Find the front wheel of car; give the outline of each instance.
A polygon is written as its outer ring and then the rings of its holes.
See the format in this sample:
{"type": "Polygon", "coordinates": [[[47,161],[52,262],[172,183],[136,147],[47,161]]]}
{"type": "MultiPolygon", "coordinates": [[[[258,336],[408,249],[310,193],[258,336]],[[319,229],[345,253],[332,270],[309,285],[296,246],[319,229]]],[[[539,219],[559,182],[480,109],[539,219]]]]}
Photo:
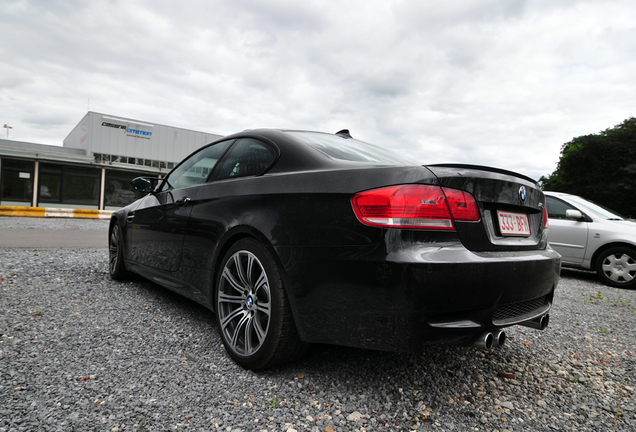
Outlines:
{"type": "Polygon", "coordinates": [[[602,281],[606,284],[614,287],[618,287],[630,289],[636,288],[636,250],[625,247],[614,247],[603,251],[596,263],[596,271],[602,281]]]}
{"type": "Polygon", "coordinates": [[[297,359],[304,351],[307,345],[299,339],[279,268],[272,256],[262,244],[254,239],[247,238],[239,241],[230,248],[222,260],[216,283],[216,312],[219,332],[226,350],[235,362],[245,368],[254,370],[269,368],[297,359]]]}
{"type": "Polygon", "coordinates": [[[109,234],[109,272],[112,279],[117,280],[122,280],[128,278],[130,275],[129,271],[125,267],[123,251],[123,239],[121,227],[118,221],[115,221],[111,226],[109,234]]]}

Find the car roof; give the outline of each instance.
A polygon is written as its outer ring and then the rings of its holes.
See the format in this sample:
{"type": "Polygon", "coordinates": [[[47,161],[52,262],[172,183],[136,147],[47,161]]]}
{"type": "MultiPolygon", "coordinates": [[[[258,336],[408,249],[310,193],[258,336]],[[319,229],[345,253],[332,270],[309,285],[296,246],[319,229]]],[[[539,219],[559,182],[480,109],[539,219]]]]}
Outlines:
{"type": "Polygon", "coordinates": [[[558,197],[560,196],[564,197],[573,196],[577,196],[575,195],[574,195],[562,192],[544,191],[544,194],[548,196],[554,196],[558,197]]]}
{"type": "MultiPolygon", "coordinates": [[[[230,139],[247,138],[254,138],[269,142],[279,148],[283,154],[273,167],[271,172],[306,170],[328,168],[357,168],[387,166],[422,166],[423,164],[415,160],[411,162],[406,160],[393,162],[387,161],[357,161],[338,158],[328,154],[306,140],[300,137],[295,133],[304,133],[343,138],[345,142],[349,140],[364,144],[382,151],[383,147],[378,145],[365,142],[352,137],[348,130],[342,130],[336,133],[294,129],[277,129],[262,128],[258,129],[249,129],[218,139],[214,143],[230,139]]],[[[384,150],[391,153],[390,149],[384,150]]]]}

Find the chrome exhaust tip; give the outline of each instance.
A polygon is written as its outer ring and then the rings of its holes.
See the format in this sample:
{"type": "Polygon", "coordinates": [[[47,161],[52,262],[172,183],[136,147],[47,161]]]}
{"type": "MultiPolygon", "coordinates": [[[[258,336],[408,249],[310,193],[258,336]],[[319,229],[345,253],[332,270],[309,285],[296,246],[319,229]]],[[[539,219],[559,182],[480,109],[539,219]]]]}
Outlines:
{"type": "Polygon", "coordinates": [[[498,347],[502,347],[505,343],[507,339],[506,333],[502,330],[498,330],[498,331],[494,333],[494,346],[498,347]]]}
{"type": "Polygon", "coordinates": [[[548,326],[550,317],[549,318],[549,314],[546,314],[542,316],[531,320],[520,323],[520,325],[540,330],[543,330],[548,326]]]}
{"type": "Polygon", "coordinates": [[[486,332],[481,335],[478,338],[474,343],[473,346],[481,350],[488,350],[492,348],[495,340],[495,338],[493,334],[489,332],[486,332]]]}

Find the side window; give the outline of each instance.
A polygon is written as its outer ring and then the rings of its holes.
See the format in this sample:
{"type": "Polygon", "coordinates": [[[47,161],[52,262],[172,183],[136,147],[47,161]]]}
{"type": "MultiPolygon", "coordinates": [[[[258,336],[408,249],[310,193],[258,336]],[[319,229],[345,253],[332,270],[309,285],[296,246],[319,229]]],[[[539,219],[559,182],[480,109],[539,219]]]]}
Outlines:
{"type": "Polygon", "coordinates": [[[170,173],[167,178],[162,187],[162,191],[192,186],[205,183],[208,177],[213,170],[219,160],[235,140],[228,141],[224,141],[202,149],[185,160],[170,173]]]}
{"type": "Polygon", "coordinates": [[[252,139],[241,139],[231,149],[219,168],[216,178],[217,180],[236,177],[241,177],[257,175],[262,173],[272,164],[276,157],[276,153],[274,149],[267,145],[259,141],[252,139]]]}
{"type": "Polygon", "coordinates": [[[566,220],[566,210],[576,210],[576,208],[560,200],[550,196],[546,196],[546,202],[548,213],[548,217],[552,219],[561,219],[566,220]]]}

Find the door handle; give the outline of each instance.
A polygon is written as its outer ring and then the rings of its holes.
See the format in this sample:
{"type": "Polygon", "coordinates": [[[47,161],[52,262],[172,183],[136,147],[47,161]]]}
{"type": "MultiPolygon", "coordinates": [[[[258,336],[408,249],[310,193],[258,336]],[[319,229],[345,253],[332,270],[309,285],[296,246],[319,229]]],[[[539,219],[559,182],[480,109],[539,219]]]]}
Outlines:
{"type": "Polygon", "coordinates": [[[186,196],[184,196],[176,201],[175,203],[180,206],[185,204],[191,201],[191,198],[186,196]]]}

